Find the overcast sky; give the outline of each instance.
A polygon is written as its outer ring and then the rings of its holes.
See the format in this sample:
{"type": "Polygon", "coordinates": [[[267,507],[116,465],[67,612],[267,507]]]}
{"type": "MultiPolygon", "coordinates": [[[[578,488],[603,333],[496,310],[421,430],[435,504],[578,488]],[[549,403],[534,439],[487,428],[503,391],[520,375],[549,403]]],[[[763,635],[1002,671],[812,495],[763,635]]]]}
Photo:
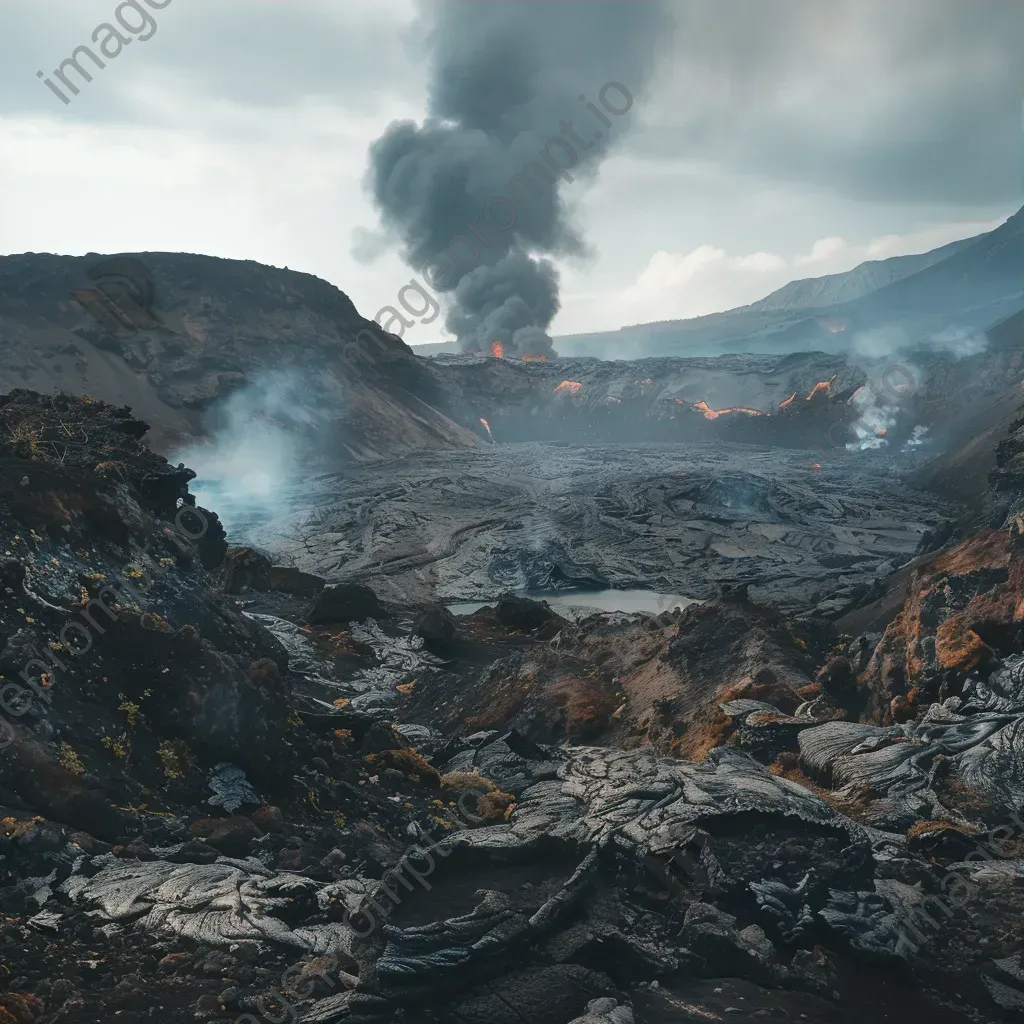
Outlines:
{"type": "MultiPolygon", "coordinates": [[[[614,127],[623,137],[594,180],[565,184],[563,195],[591,255],[561,260],[563,308],[554,322],[554,334],[618,328],[624,324],[696,315],[751,302],[791,279],[845,270],[864,260],[923,250],[991,228],[1021,206],[1024,1],[1015,0],[677,0],[669,4],[675,23],[646,93],[614,127]]],[[[118,0],[6,0],[0,57],[0,253],[191,251],[308,271],[335,283],[371,318],[412,276],[393,245],[367,263],[367,243],[379,221],[364,185],[368,146],[394,119],[424,116],[427,34],[415,0],[164,0],[151,39],[136,38],[65,106],[40,80],[114,15],[118,0]]],[[[521,0],[535,12],[538,39],[544,36],[553,0],[521,0]]],[[[438,340],[440,321],[405,333],[407,342],[438,340]]],[[[604,78],[578,85],[592,97],[604,78]]],[[[586,18],[586,0],[567,0],[586,18]]]]}

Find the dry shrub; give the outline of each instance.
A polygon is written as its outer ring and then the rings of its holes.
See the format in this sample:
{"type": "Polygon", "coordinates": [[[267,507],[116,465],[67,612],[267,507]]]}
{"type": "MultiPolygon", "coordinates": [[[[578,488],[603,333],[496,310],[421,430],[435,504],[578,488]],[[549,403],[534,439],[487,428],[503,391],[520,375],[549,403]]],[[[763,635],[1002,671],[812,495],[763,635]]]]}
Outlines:
{"type": "Polygon", "coordinates": [[[966,836],[979,833],[980,829],[974,828],[968,831],[962,827],[943,820],[925,820],[919,819],[906,833],[908,841],[926,835],[943,832],[959,836],[966,836]]]}
{"type": "Polygon", "coordinates": [[[452,790],[462,794],[479,792],[483,790],[489,792],[497,790],[497,786],[490,780],[474,772],[466,772],[454,771],[441,775],[441,784],[443,788],[452,790]]]}
{"type": "Polygon", "coordinates": [[[516,798],[511,794],[496,789],[477,797],[476,814],[488,822],[506,821],[516,803],[516,798]]]}
{"type": "Polygon", "coordinates": [[[822,789],[817,793],[835,809],[846,816],[856,821],[861,821],[866,818],[873,796],[872,791],[866,787],[854,787],[841,793],[822,789]]]}
{"type": "Polygon", "coordinates": [[[795,692],[796,696],[803,701],[811,701],[822,694],[823,689],[820,683],[811,683],[799,688],[795,692]]]}
{"type": "Polygon", "coordinates": [[[672,739],[668,748],[672,755],[682,759],[696,761],[703,760],[710,750],[726,746],[736,734],[736,726],[734,720],[716,708],[710,709],[701,709],[683,732],[672,739]]]}
{"type": "Polygon", "coordinates": [[[551,692],[564,708],[566,739],[570,742],[581,742],[598,737],[609,725],[621,699],[613,692],[603,689],[598,680],[578,677],[572,677],[559,682],[553,687],[551,692]]]}
{"type": "Polygon", "coordinates": [[[982,794],[957,778],[952,777],[944,780],[939,787],[940,793],[954,808],[963,812],[982,812],[992,810],[991,801],[982,794]]]}
{"type": "Polygon", "coordinates": [[[283,682],[279,667],[276,662],[268,658],[264,658],[254,662],[249,666],[248,675],[251,682],[262,689],[274,692],[282,690],[283,682]]]}
{"type": "Polygon", "coordinates": [[[794,781],[799,781],[803,773],[800,767],[800,755],[792,751],[781,751],[772,764],[768,765],[768,770],[774,775],[794,781]]]}
{"type": "Polygon", "coordinates": [[[375,754],[366,755],[364,760],[376,769],[396,769],[412,781],[428,789],[438,789],[441,784],[441,777],[437,770],[412,748],[388,750],[375,754]]]}

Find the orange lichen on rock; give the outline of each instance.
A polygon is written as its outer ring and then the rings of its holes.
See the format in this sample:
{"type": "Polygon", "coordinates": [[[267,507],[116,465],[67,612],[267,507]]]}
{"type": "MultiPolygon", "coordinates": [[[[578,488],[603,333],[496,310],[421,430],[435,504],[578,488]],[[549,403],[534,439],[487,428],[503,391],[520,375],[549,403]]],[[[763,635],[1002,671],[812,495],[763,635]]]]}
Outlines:
{"type": "Polygon", "coordinates": [[[967,625],[968,615],[966,611],[956,613],[938,626],[935,636],[936,661],[939,668],[953,670],[965,676],[979,666],[987,646],[978,635],[967,625]]]}
{"type": "Polygon", "coordinates": [[[30,1024],[42,1016],[45,1008],[41,999],[32,994],[8,992],[0,992],[0,1024],[30,1024]]]}
{"type": "Polygon", "coordinates": [[[888,626],[859,682],[868,699],[868,718],[887,724],[902,720],[911,705],[937,699],[939,686],[946,680],[956,693],[968,674],[1014,646],[1024,634],[1024,552],[1020,535],[1012,530],[982,530],[919,568],[911,577],[903,607],[888,626]]]}
{"type": "Polygon", "coordinates": [[[1007,530],[994,530],[986,529],[975,534],[960,544],[940,554],[928,567],[927,571],[930,577],[942,574],[951,575],[1006,566],[1010,555],[1010,538],[1007,530]]]}

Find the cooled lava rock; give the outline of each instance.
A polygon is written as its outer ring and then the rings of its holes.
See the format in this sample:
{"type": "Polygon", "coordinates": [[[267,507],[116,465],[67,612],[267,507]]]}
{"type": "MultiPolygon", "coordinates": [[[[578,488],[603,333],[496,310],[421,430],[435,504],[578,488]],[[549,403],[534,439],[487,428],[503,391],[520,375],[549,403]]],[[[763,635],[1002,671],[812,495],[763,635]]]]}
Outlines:
{"type": "Polygon", "coordinates": [[[413,629],[415,634],[429,643],[440,644],[446,644],[452,640],[456,632],[456,624],[454,616],[445,606],[438,603],[433,603],[419,612],[414,621],[413,629]]]}
{"type": "Polygon", "coordinates": [[[336,584],[326,586],[316,599],[307,617],[308,621],[311,625],[326,624],[341,624],[373,618],[381,617],[383,610],[375,592],[368,587],[357,584],[336,584]]]}
{"type": "MultiPolygon", "coordinates": [[[[541,603],[511,597],[458,623],[465,640],[437,658],[408,622],[386,617],[373,591],[350,583],[325,589],[328,618],[307,624],[269,589],[243,614],[176,520],[190,503],[188,470],[172,469],[139,444],[140,426],[102,404],[21,395],[0,405],[0,508],[0,666],[4,715],[0,725],[0,953],[4,966],[0,1006],[19,1023],[41,1016],[69,1024],[154,1011],[170,1022],[288,1013],[303,1022],[430,1020],[606,1024],[739,1018],[861,1023],[920,1015],[941,1024],[1009,1020],[1023,996],[1019,819],[1024,685],[1013,536],[976,538],[974,547],[928,557],[901,618],[875,653],[812,616],[798,622],[756,600],[712,602],[662,616],[601,614],[570,623],[541,603]],[[928,704],[921,697],[882,722],[898,671],[878,675],[883,662],[949,694],[928,704]]],[[[562,548],[548,562],[591,572],[577,551],[562,548]]],[[[823,580],[850,567],[818,565],[823,580]]],[[[722,539],[720,557],[744,561],[722,539]]]]}
{"type": "Polygon", "coordinates": [[[237,594],[246,588],[261,591],[268,589],[270,578],[271,560],[265,553],[250,547],[229,547],[222,566],[223,588],[227,594],[237,594]]]}
{"type": "Polygon", "coordinates": [[[546,602],[507,594],[500,597],[494,609],[495,618],[505,629],[533,633],[545,628],[548,632],[565,621],[552,610],[546,602]]]}

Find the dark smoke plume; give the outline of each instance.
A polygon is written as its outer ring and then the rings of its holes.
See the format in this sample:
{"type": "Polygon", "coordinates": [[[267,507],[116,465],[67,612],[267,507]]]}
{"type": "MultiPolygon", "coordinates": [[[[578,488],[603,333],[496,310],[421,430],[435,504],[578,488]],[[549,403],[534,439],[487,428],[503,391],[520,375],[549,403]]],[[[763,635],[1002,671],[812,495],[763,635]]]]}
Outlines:
{"type": "Polygon", "coordinates": [[[368,183],[385,227],[402,241],[405,259],[423,275],[427,285],[449,296],[447,326],[465,350],[490,350],[492,341],[502,341],[507,354],[547,354],[553,351],[547,330],[559,308],[557,269],[548,257],[586,253],[586,244],[570,223],[560,190],[578,178],[589,179],[630,122],[628,109],[650,79],[658,46],[668,38],[672,22],[661,0],[515,2],[511,0],[423,0],[423,21],[430,58],[428,113],[426,122],[395,121],[371,147],[368,183]]]}

